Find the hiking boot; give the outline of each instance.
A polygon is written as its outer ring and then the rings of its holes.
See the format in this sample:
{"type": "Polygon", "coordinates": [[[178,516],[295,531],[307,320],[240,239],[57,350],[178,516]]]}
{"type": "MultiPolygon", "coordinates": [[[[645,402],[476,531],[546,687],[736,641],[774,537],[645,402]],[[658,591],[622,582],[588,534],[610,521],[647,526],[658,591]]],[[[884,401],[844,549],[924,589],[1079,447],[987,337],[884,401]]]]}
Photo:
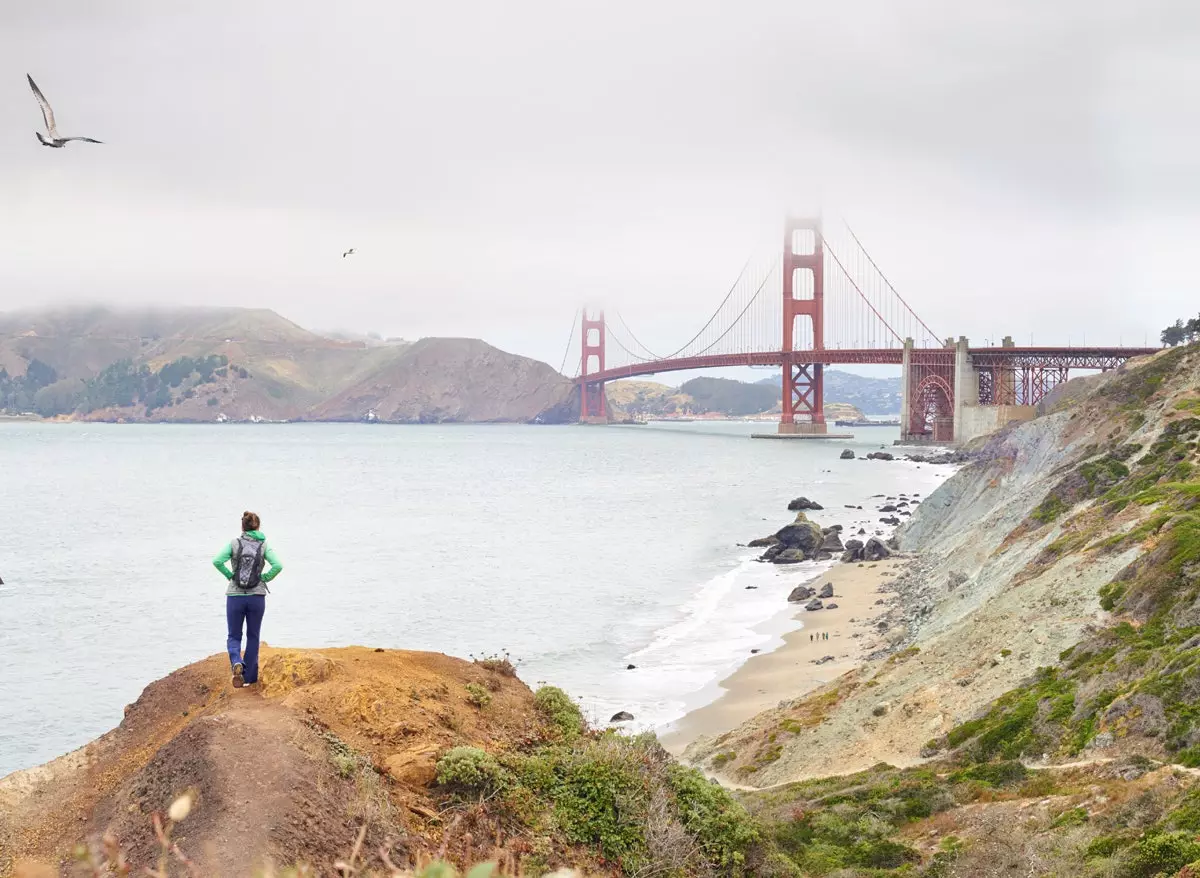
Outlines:
{"type": "Polygon", "coordinates": [[[233,670],[232,683],[235,688],[241,688],[244,686],[243,667],[243,663],[235,663],[233,666],[233,670]]]}

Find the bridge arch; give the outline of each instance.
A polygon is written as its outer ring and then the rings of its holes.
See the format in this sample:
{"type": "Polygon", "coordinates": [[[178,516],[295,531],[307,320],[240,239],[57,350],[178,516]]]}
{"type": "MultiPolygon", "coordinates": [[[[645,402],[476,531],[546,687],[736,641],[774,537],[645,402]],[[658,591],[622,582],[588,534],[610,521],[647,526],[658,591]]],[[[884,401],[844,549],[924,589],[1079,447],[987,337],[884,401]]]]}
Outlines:
{"type": "Polygon", "coordinates": [[[915,405],[910,407],[910,422],[908,431],[910,435],[924,435],[938,442],[949,442],[953,440],[953,424],[954,418],[953,391],[949,382],[944,376],[937,374],[930,374],[922,378],[914,391],[915,405]]]}

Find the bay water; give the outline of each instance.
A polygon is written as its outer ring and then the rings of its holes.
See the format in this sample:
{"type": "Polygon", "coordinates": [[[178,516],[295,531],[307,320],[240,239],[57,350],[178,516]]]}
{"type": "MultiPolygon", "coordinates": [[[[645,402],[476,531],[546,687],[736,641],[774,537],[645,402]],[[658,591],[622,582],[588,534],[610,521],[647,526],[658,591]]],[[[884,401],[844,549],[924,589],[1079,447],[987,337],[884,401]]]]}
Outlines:
{"type": "Polygon", "coordinates": [[[873,495],[928,494],[950,471],[929,465],[839,459],[843,447],[862,455],[896,439],[896,428],[858,428],[856,439],[806,442],[751,441],[749,433],[775,429],[773,424],[702,422],[619,427],[334,425],[127,425],[0,422],[0,749],[0,776],[54,758],[114,727],[145,685],[181,666],[225,649],[224,582],[210,560],[238,531],[242,510],[255,511],[285,567],[268,598],[262,638],[271,645],[302,647],[356,645],[439,651],[464,657],[509,651],[525,682],[561,685],[600,724],[620,709],[634,714],[637,728],[661,728],[716,694],[716,684],[756,650],[770,650],[795,623],[785,596],[828,566],[812,563],[782,568],[753,561],[758,552],[738,545],[789,523],[788,500],[804,494],[827,508],[810,516],[821,524],[884,530],[873,495]]]}

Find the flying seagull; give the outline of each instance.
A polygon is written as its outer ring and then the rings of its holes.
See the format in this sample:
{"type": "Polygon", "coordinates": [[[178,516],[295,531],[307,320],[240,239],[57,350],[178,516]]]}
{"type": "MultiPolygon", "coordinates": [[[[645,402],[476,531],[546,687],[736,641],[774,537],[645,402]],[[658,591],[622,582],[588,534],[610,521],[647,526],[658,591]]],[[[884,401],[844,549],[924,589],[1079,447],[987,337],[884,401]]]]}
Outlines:
{"type": "Polygon", "coordinates": [[[59,137],[52,108],[31,76],[27,74],[28,82],[41,108],[49,139],[43,136],[41,132],[36,132],[38,140],[46,147],[61,148],[71,141],[80,141],[92,143],[102,143],[101,141],[86,137],[59,137]]]}
{"type": "Polygon", "coordinates": [[[356,253],[355,248],[352,247],[346,251],[342,254],[342,259],[349,255],[352,255],[356,253]]]}

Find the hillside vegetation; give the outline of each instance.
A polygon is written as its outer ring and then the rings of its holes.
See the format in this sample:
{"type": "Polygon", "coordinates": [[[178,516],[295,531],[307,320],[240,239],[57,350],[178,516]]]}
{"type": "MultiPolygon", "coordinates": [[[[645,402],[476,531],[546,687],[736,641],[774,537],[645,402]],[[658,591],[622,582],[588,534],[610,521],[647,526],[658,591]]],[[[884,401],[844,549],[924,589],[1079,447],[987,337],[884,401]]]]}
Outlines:
{"type": "Polygon", "coordinates": [[[29,314],[0,314],[0,411],[100,420],[208,421],[221,420],[353,420],[374,419],[399,422],[572,420],[576,404],[571,383],[547,365],[505,353],[473,339],[427,339],[414,343],[328,338],[309,332],[270,311],[247,309],[188,309],[133,311],[93,308],[29,314]]]}

